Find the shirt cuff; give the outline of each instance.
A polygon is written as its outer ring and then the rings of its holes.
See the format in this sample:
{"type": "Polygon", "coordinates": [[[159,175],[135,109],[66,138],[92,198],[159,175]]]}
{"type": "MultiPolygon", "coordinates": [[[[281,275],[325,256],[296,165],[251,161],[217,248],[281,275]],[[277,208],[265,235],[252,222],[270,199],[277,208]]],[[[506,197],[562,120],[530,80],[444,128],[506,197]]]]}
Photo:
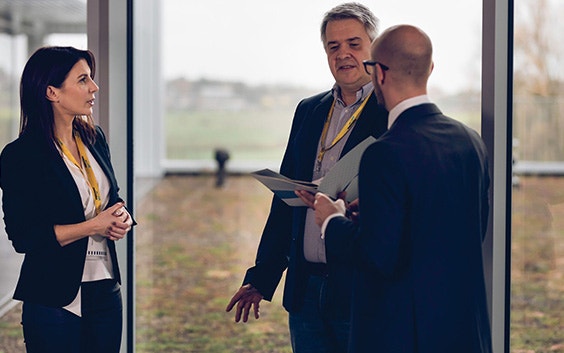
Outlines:
{"type": "Polygon", "coordinates": [[[345,216],[341,213],[333,213],[326,218],[321,227],[321,239],[325,239],[325,234],[326,228],[330,220],[336,217],[343,217],[345,216]]]}

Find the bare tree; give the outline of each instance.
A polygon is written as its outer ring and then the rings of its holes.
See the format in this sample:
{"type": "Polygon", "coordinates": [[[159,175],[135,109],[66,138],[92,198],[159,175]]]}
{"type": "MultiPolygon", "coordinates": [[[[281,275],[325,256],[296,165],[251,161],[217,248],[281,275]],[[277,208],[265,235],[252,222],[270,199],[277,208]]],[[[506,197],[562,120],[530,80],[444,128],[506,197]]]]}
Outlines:
{"type": "Polygon", "coordinates": [[[520,141],[520,156],[525,159],[540,160],[564,160],[564,134],[562,130],[564,115],[562,111],[562,69],[560,64],[562,57],[562,24],[558,20],[559,9],[562,5],[558,1],[544,0],[520,0],[515,7],[515,38],[514,85],[515,107],[514,111],[515,135],[520,141]]]}

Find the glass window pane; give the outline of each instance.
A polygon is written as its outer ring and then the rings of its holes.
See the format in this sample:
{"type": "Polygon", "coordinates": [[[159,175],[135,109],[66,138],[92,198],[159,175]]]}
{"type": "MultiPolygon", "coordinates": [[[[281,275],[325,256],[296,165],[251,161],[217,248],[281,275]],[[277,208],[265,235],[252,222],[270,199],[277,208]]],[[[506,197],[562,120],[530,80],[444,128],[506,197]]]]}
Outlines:
{"type": "Polygon", "coordinates": [[[551,352],[564,350],[564,231],[564,91],[564,70],[561,64],[564,59],[564,50],[560,36],[564,28],[560,16],[564,11],[564,4],[557,0],[515,0],[513,137],[514,141],[514,172],[512,197],[511,330],[511,352],[551,352]]]}
{"type": "MultiPolygon", "coordinates": [[[[162,0],[161,67],[164,84],[163,159],[213,163],[215,148],[222,147],[230,152],[229,169],[236,163],[248,163],[240,170],[249,171],[280,164],[288,136],[295,108],[301,99],[330,88],[334,84],[320,38],[319,28],[323,14],[341,1],[324,2],[289,0],[275,3],[255,0],[236,2],[216,0],[189,2],[182,0],[162,0]]],[[[141,175],[136,178],[137,215],[140,226],[135,230],[136,248],[136,342],[137,352],[197,350],[207,352],[257,351],[291,352],[286,314],[281,305],[283,287],[279,285],[272,303],[261,303],[261,320],[244,325],[234,325],[234,313],[225,313],[226,304],[242,282],[246,268],[252,266],[261,233],[268,214],[272,194],[257,181],[246,175],[229,175],[223,187],[216,187],[215,169],[203,168],[192,162],[182,173],[169,175],[157,180],[148,180],[141,175]]],[[[437,0],[425,2],[398,0],[393,2],[375,4],[373,10],[381,20],[381,30],[395,24],[412,23],[426,31],[433,41],[435,52],[435,67],[430,84],[430,96],[447,114],[480,130],[481,1],[466,0],[454,2],[437,0]],[[437,8],[442,10],[437,22],[437,8]]],[[[136,146],[145,145],[146,141],[135,140],[136,146]]]]}
{"type": "MultiPolygon", "coordinates": [[[[321,91],[330,89],[334,82],[328,68],[319,33],[321,16],[335,4],[293,1],[280,2],[275,6],[267,2],[247,0],[244,6],[239,2],[216,0],[195,3],[179,0],[164,0],[162,10],[163,14],[162,69],[165,81],[165,119],[166,159],[211,160],[215,148],[221,147],[230,151],[232,160],[280,161],[295,107],[300,99],[321,91]]],[[[424,3],[408,0],[398,2],[377,4],[374,11],[381,20],[381,29],[400,23],[410,23],[419,26],[429,34],[434,43],[435,68],[430,80],[430,93],[447,114],[464,121],[479,131],[481,36],[481,5],[473,1],[456,2],[434,1],[424,3]],[[438,21],[432,14],[433,2],[440,6],[442,14],[449,13],[438,21]],[[452,28],[457,28],[457,34],[452,36],[452,28]]]]}

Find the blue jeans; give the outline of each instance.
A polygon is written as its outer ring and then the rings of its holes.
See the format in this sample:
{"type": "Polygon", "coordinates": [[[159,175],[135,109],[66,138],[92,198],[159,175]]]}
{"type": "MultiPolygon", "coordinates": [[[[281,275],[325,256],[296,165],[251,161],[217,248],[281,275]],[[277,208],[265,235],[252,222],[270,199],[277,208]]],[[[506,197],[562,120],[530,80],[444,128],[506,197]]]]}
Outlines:
{"type": "Polygon", "coordinates": [[[22,321],[26,352],[35,353],[118,353],[120,349],[122,332],[122,304],[119,284],[112,280],[82,283],[81,293],[82,318],[62,308],[54,308],[28,302],[23,302],[22,313],[22,321]]]}
{"type": "Polygon", "coordinates": [[[322,276],[317,276],[311,275],[309,281],[303,306],[299,311],[290,313],[289,318],[289,324],[293,353],[346,353],[349,338],[350,322],[347,320],[336,320],[328,318],[326,314],[326,278],[322,276]]]}

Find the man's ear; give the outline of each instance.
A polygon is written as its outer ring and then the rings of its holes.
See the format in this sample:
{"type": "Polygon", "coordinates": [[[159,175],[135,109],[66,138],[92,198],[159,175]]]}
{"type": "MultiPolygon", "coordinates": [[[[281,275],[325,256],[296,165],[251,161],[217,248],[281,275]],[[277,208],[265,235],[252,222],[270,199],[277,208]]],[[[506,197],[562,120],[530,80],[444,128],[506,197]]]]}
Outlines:
{"type": "Polygon", "coordinates": [[[46,90],[46,97],[49,101],[54,102],[58,102],[59,98],[58,97],[58,89],[53,86],[49,85],[46,90]]]}
{"type": "Polygon", "coordinates": [[[377,81],[380,85],[384,84],[385,80],[385,71],[379,66],[381,65],[375,65],[376,73],[375,71],[377,81]]]}

